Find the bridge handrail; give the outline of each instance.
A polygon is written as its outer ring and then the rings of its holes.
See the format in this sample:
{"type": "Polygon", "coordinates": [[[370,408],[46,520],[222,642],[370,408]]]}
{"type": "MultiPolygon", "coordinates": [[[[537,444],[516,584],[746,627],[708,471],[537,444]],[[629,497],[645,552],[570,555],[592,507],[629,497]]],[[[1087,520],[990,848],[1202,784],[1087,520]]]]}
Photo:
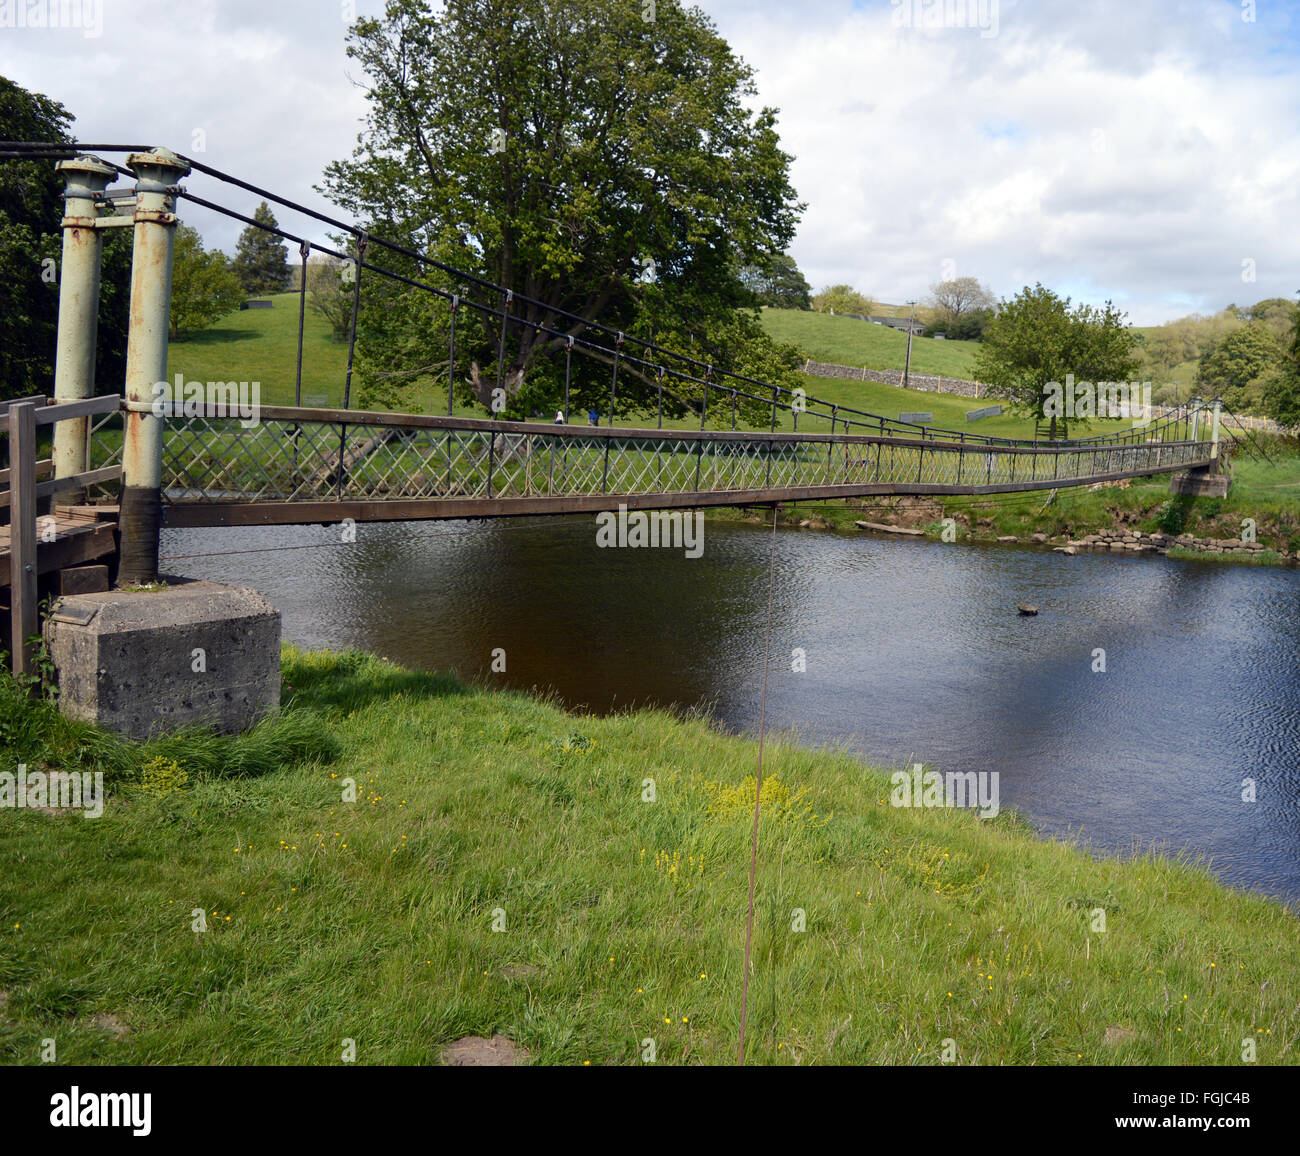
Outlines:
{"type": "MultiPolygon", "coordinates": [[[[1004,445],[985,445],[959,439],[915,438],[876,433],[834,433],[823,431],[720,430],[617,426],[590,426],[379,411],[270,405],[261,405],[256,412],[260,419],[278,422],[343,426],[378,426],[398,429],[461,430],[501,434],[540,435],[576,439],[667,441],[714,441],[755,443],[886,444],[970,453],[1065,454],[1077,451],[1082,443],[1009,442],[1004,445]]],[[[186,402],[184,416],[236,420],[243,419],[217,403],[186,402]]],[[[1160,441],[1166,447],[1210,444],[1208,439],[1160,441]]],[[[123,402],[122,410],[137,408],[152,412],[151,405],[136,406],[123,402]]],[[[1140,447],[1151,443],[1146,439],[1132,444],[1140,447]]]]}

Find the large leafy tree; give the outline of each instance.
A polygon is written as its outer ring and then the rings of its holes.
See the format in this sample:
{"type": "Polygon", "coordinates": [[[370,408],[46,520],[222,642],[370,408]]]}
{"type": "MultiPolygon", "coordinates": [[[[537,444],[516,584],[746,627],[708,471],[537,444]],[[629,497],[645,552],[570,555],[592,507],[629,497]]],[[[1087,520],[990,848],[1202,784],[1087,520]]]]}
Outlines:
{"type": "MultiPolygon", "coordinates": [[[[0,399],[53,391],[61,251],[62,183],[51,160],[0,160],[0,267],[5,271],[0,280],[0,399]]],[[[99,309],[96,372],[97,393],[120,390],[124,374],[129,298],[131,239],[129,230],[107,230],[104,240],[99,309]]],[[[0,140],[69,142],[72,116],[60,103],[0,76],[0,140]]]]}
{"type": "Polygon", "coordinates": [[[744,266],[740,272],[741,281],[755,294],[762,305],[774,308],[807,310],[811,309],[811,287],[793,259],[785,254],[778,254],[764,264],[744,266]]]}
{"type": "MultiPolygon", "coordinates": [[[[241,232],[232,266],[244,289],[250,295],[283,292],[287,286],[290,278],[285,245],[277,235],[262,228],[249,225],[241,232]]],[[[263,201],[253,213],[253,220],[262,226],[277,227],[277,221],[267,203],[263,201]]]]}
{"type": "Polygon", "coordinates": [[[1228,408],[1238,411],[1258,406],[1262,399],[1262,379],[1280,367],[1283,355],[1283,347],[1273,329],[1263,321],[1251,321],[1221,338],[1214,347],[1201,358],[1198,370],[1198,384],[1221,397],[1228,408]]]}
{"type": "MultiPolygon", "coordinates": [[[[531,324],[508,324],[503,349],[498,321],[462,309],[457,320],[457,360],[475,364],[474,378],[512,391],[511,415],[553,406],[560,392],[565,336],[589,332],[563,312],[686,351],[720,369],[747,367],[789,377],[792,356],[765,337],[739,271],[785,251],[799,213],[770,108],[752,112],[753,77],[699,10],[663,0],[652,9],[626,0],[449,0],[436,10],[427,0],[389,0],[383,18],[358,20],[350,30],[348,51],[365,72],[370,115],[351,159],[328,165],[322,190],[378,233],[534,300],[511,302],[510,316],[531,324]],[[499,360],[505,360],[505,382],[495,383],[499,360]]],[[[364,394],[389,405],[405,400],[410,383],[445,372],[448,307],[426,295],[364,273],[358,361],[364,394]]],[[[583,356],[573,360],[575,402],[599,401],[611,370],[583,356]]],[[[656,375],[624,360],[619,379],[621,409],[646,405],[656,375]]],[[[439,275],[383,252],[384,267],[429,281],[439,275]]],[[[693,403],[691,389],[677,385],[671,393],[681,405],[693,403]]],[[[449,275],[441,287],[459,288],[449,275]]]]}
{"type": "Polygon", "coordinates": [[[1040,284],[1024,288],[1013,300],[1001,302],[999,311],[989,325],[975,360],[975,377],[989,385],[991,393],[1008,399],[1017,410],[1048,422],[1048,437],[1068,437],[1070,414],[1057,415],[1052,404],[1062,396],[1049,386],[1062,387],[1070,374],[1078,383],[1126,382],[1137,366],[1137,336],[1125,323],[1125,316],[1108,301],[1100,308],[1081,303],[1072,307],[1070,297],[1062,298],[1040,284]]]}
{"type": "Polygon", "coordinates": [[[245,297],[244,289],[232,268],[229,258],[219,250],[205,250],[200,234],[193,227],[180,225],[177,230],[174,249],[172,290],[170,308],[170,335],[175,340],[182,340],[193,333],[209,327],[213,322],[239,308],[245,297]]]}
{"type": "Polygon", "coordinates": [[[1282,425],[1293,429],[1300,426],[1300,306],[1291,303],[1292,323],[1289,343],[1285,351],[1281,364],[1266,382],[1263,391],[1263,405],[1268,416],[1282,425]]]}
{"type": "Polygon", "coordinates": [[[958,330],[973,315],[991,315],[996,302],[992,293],[975,278],[967,276],[934,283],[930,287],[929,307],[932,311],[934,321],[958,330]]]}
{"type": "Polygon", "coordinates": [[[869,317],[876,306],[871,298],[859,292],[847,284],[837,284],[823,288],[812,300],[812,308],[819,312],[833,312],[837,314],[855,314],[869,317]]]}

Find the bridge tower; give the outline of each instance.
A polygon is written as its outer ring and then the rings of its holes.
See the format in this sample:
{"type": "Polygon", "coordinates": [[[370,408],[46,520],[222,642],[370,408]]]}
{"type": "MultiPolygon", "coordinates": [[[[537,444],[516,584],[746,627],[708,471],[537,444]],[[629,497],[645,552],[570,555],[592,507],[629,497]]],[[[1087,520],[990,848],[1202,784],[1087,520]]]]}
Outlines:
{"type": "Polygon", "coordinates": [[[161,472],[164,419],[152,412],[154,382],[166,381],[171,286],[175,230],[179,218],[174,213],[176,182],[191,171],[188,165],[168,149],[129,155],[126,164],[137,176],[131,287],[131,307],[125,380],[126,421],[123,458],[124,478],[120,514],[121,546],[119,577],[120,585],[147,584],[157,581],[161,516],[161,472]]]}
{"type": "MultiPolygon", "coordinates": [[[[62,247],[54,390],[56,402],[73,401],[93,397],[103,236],[99,215],[95,206],[116,174],[113,168],[90,157],[80,156],[56,163],[65,184],[62,247]]],[[[89,416],[58,423],[54,428],[52,458],[56,480],[89,470],[89,416]]],[[[84,500],[84,486],[57,489],[53,498],[55,504],[75,504],[84,500]]]]}

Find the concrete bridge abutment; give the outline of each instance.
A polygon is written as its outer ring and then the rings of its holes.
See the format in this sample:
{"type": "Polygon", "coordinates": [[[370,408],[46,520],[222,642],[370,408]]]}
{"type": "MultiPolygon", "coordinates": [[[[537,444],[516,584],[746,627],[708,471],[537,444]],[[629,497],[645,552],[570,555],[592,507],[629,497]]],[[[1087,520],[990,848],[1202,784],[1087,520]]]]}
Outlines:
{"type": "Polygon", "coordinates": [[[188,726],[212,727],[223,733],[238,733],[280,708],[280,614],[270,602],[255,590],[203,581],[180,581],[148,590],[116,590],[67,596],[59,600],[45,625],[45,638],[58,676],[60,709],[64,714],[139,741],[188,726]]]}

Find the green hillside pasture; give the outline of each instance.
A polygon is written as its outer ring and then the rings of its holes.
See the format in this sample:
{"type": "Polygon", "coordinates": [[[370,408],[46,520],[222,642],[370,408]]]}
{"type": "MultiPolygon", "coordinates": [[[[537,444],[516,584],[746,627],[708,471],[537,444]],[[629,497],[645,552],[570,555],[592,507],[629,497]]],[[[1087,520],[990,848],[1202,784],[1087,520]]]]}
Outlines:
{"type": "MultiPolygon", "coordinates": [[[[809,358],[816,361],[881,370],[891,369],[904,370],[908,340],[906,334],[885,326],[846,317],[795,310],[767,309],[762,310],[762,325],[774,339],[795,345],[809,358]]],[[[976,342],[913,337],[911,372],[972,380],[976,342]]]]}

